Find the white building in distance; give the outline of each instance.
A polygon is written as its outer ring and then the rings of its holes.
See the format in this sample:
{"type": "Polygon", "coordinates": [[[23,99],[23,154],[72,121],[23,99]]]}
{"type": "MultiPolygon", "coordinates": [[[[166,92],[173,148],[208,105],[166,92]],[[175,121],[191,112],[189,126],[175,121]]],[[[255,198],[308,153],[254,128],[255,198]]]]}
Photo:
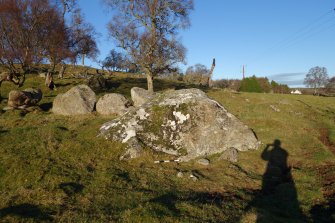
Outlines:
{"type": "Polygon", "coordinates": [[[291,94],[294,94],[301,95],[302,93],[300,90],[296,89],[295,91],[291,91],[291,94]]]}

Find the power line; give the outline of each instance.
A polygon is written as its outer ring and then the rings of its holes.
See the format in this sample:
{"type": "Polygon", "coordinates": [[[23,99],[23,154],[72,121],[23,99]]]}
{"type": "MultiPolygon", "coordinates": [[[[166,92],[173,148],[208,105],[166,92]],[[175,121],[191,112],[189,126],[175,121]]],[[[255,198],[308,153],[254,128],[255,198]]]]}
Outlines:
{"type": "Polygon", "coordinates": [[[319,27],[312,32],[305,33],[304,35],[296,39],[284,47],[280,49],[283,50],[284,50],[290,47],[294,46],[299,43],[306,41],[306,40],[311,38],[320,33],[323,31],[329,30],[335,27],[335,23],[333,23],[328,26],[323,26],[319,27]]]}
{"type": "MultiPolygon", "coordinates": [[[[324,20],[327,16],[335,12],[335,8],[333,9],[328,11],[315,19],[307,25],[300,29],[295,33],[291,35],[283,40],[279,41],[267,50],[265,51],[255,58],[252,60],[257,61],[270,53],[274,51],[278,52],[280,50],[286,49],[289,47],[291,47],[296,44],[312,37],[316,34],[323,30],[324,26],[330,23],[335,17],[333,15],[330,19],[324,20]]],[[[327,25],[326,29],[332,28],[335,24],[335,23],[328,26],[327,25]]]]}
{"type": "MultiPolygon", "coordinates": [[[[275,44],[277,46],[290,41],[290,39],[295,38],[301,33],[306,32],[306,28],[308,30],[310,28],[316,23],[318,22],[333,12],[333,10],[329,10],[331,11],[328,11],[311,22],[307,25],[298,30],[297,32],[289,36],[283,40],[280,41],[275,44]]],[[[274,48],[276,47],[271,47],[274,48]]]]}

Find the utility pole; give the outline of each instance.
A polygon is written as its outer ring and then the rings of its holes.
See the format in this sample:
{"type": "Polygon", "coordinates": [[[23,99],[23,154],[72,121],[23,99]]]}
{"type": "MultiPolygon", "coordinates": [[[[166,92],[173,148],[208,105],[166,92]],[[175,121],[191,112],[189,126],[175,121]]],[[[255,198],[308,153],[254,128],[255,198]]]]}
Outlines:
{"type": "Polygon", "coordinates": [[[243,79],[245,79],[245,65],[243,65],[242,71],[243,75],[243,79]]]}
{"type": "Polygon", "coordinates": [[[210,72],[209,73],[208,81],[207,85],[211,88],[212,88],[212,83],[213,85],[212,78],[213,73],[215,66],[215,58],[213,58],[213,60],[210,72]]]}

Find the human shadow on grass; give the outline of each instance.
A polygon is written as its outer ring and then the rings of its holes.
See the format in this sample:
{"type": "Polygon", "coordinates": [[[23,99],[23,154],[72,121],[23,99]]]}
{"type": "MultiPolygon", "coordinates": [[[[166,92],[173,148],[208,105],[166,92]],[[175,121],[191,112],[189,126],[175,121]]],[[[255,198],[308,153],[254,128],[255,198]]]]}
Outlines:
{"type": "Polygon", "coordinates": [[[51,221],[53,220],[52,213],[51,211],[45,210],[40,207],[36,205],[25,203],[23,204],[11,206],[1,209],[0,210],[0,220],[6,217],[7,216],[19,217],[25,219],[33,219],[39,221],[51,221]]]}
{"type": "Polygon", "coordinates": [[[281,140],[276,139],[273,144],[268,144],[261,155],[262,159],[268,162],[262,181],[262,188],[252,201],[250,203],[248,209],[252,208],[256,210],[257,214],[257,223],[263,223],[272,221],[274,217],[280,219],[284,219],[296,222],[306,222],[306,218],[303,214],[297,197],[297,192],[293,178],[291,173],[292,169],[288,164],[288,158],[289,154],[285,149],[281,147],[281,140]]]}

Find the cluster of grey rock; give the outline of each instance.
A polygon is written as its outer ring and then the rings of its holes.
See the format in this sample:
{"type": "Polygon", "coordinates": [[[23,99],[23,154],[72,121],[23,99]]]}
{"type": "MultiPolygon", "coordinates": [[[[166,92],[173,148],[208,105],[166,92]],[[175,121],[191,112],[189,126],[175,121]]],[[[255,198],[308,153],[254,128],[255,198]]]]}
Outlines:
{"type": "Polygon", "coordinates": [[[56,114],[69,116],[74,115],[79,115],[88,114],[94,111],[94,108],[100,115],[122,115],[132,109],[132,103],[136,106],[140,105],[153,96],[154,95],[149,93],[145,90],[140,88],[133,88],[131,92],[133,103],[130,102],[127,98],[120,94],[115,93],[111,93],[103,95],[97,102],[95,92],[91,88],[86,85],[79,85],[72,88],[64,94],[58,94],[54,100],[53,105],[52,112],[56,114]]]}

